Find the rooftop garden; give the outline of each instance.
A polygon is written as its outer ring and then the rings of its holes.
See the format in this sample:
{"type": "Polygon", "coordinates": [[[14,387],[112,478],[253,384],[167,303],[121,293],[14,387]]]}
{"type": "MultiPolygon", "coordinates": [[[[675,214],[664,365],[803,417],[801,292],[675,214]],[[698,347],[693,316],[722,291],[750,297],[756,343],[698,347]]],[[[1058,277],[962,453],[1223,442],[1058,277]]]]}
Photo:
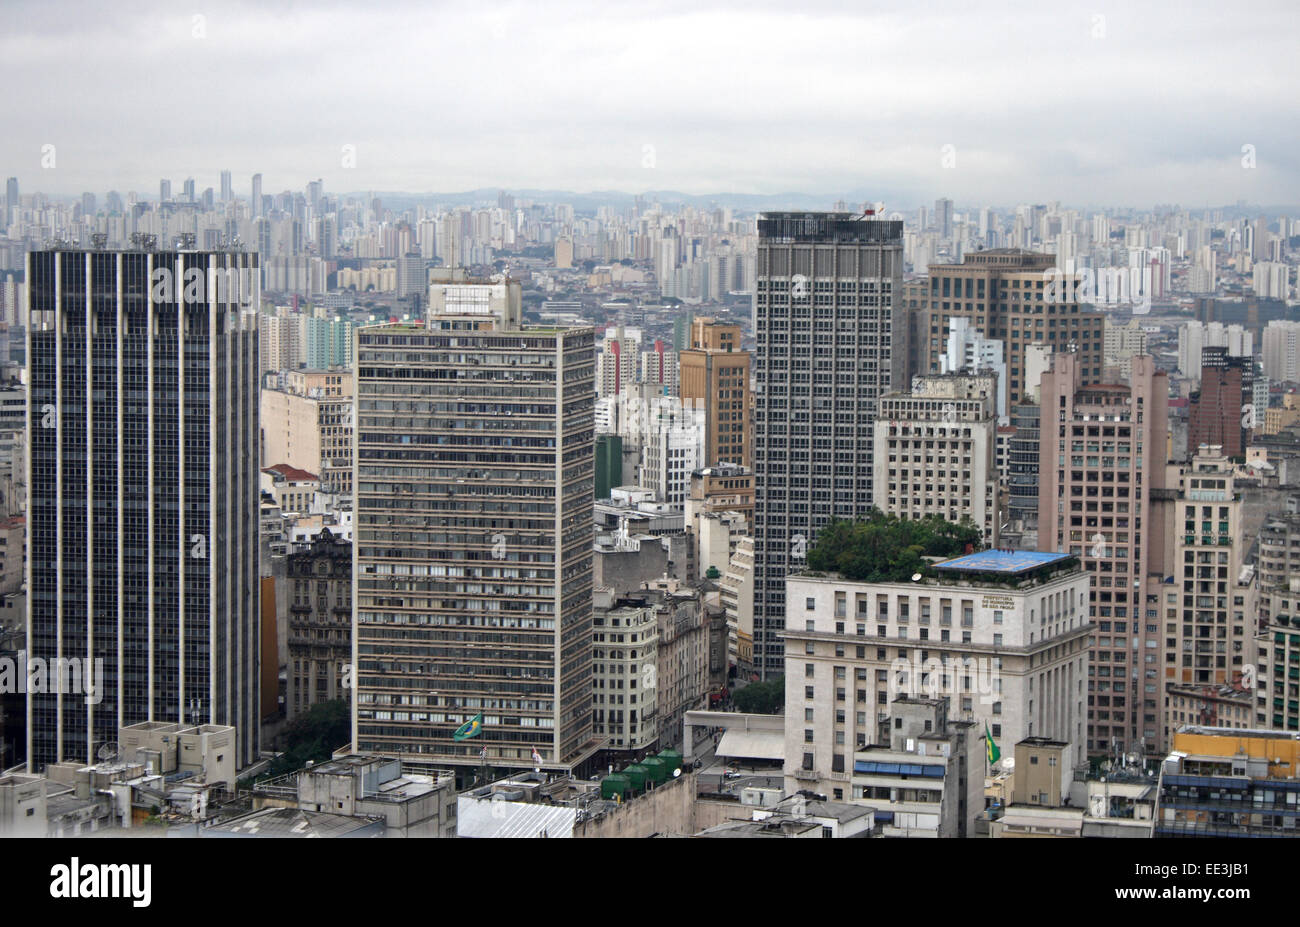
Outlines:
{"type": "Polygon", "coordinates": [[[951,558],[982,548],[981,529],[968,518],[955,524],[935,515],[910,521],[874,508],[867,518],[855,521],[835,520],[822,530],[808,556],[807,563],[809,571],[835,572],[849,580],[872,582],[906,581],[916,574],[928,575],[926,558],[951,558]]]}

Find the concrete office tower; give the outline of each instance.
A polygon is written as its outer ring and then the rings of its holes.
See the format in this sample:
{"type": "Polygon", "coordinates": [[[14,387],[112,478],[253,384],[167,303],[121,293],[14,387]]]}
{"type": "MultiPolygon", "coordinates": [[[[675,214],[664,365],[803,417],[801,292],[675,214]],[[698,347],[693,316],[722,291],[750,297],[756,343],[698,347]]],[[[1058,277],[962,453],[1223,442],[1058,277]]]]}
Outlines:
{"type": "Polygon", "coordinates": [[[1245,457],[1246,429],[1256,427],[1253,411],[1253,358],[1229,357],[1226,348],[1207,347],[1202,349],[1202,367],[1199,390],[1192,394],[1190,401],[1187,454],[1192,456],[1201,445],[1218,445],[1228,457],[1245,457]]]}
{"type": "Polygon", "coordinates": [[[262,183],[262,176],[259,172],[252,176],[251,201],[251,217],[255,219],[263,216],[262,183]]]}
{"type": "Polygon", "coordinates": [[[756,393],[754,429],[755,518],[754,639],[756,669],[765,679],[784,672],[782,632],[785,628],[785,574],[802,566],[819,531],[832,519],[865,517],[872,505],[872,427],[879,397],[904,383],[907,338],[901,302],[903,262],[902,223],[847,213],[764,213],[760,218],[754,310],[756,393]]]}
{"type": "Polygon", "coordinates": [[[749,468],[751,464],[752,433],[750,425],[750,381],[751,359],[749,352],[741,350],[741,330],[738,326],[701,316],[690,325],[689,348],[679,354],[680,371],[679,388],[682,401],[705,409],[705,466],[726,462],[749,468]]]}
{"type": "Polygon", "coordinates": [[[829,795],[848,781],[847,754],[868,745],[889,744],[891,732],[879,724],[899,697],[945,700],[949,718],[975,721],[982,735],[985,724],[1002,751],[1027,736],[1047,736],[1070,743],[1071,765],[1084,763],[1085,707],[1090,625],[1087,572],[1067,556],[1032,552],[983,551],[934,564],[933,575],[914,581],[872,583],[848,580],[839,575],[791,574],[788,585],[785,669],[785,790],[809,789],[829,795]]]}
{"type": "Polygon", "coordinates": [[[1264,373],[1272,382],[1300,382],[1300,322],[1273,320],[1268,323],[1263,332],[1262,360],[1264,373]]]}
{"type": "Polygon", "coordinates": [[[419,252],[410,252],[398,257],[396,263],[396,294],[399,299],[404,299],[413,296],[425,297],[428,285],[426,263],[424,259],[419,252]]]}
{"type": "Polygon", "coordinates": [[[226,203],[232,200],[233,196],[232,175],[230,170],[222,170],[220,176],[220,202],[226,203]]]}
{"type": "Polygon", "coordinates": [[[1117,743],[1124,752],[1155,749],[1159,738],[1161,637],[1156,619],[1167,562],[1163,527],[1152,511],[1152,501],[1165,487],[1168,393],[1167,374],[1156,370],[1154,358],[1146,354],[1133,357],[1133,377],[1130,385],[1085,385],[1079,356],[1070,352],[1054,354],[1052,369],[1042,377],[1038,550],[1064,552],[1080,557],[1093,576],[1092,613],[1097,630],[1090,690],[1088,753],[1096,755],[1112,754],[1117,743]]]}
{"type": "Polygon", "coordinates": [[[1012,531],[1020,536],[1019,548],[1026,549],[1037,549],[1040,419],[1040,408],[1037,402],[1024,402],[1012,407],[1010,421],[1014,431],[1008,442],[1006,517],[1012,531]]]}
{"type": "Polygon", "coordinates": [[[953,200],[945,198],[936,199],[934,220],[935,230],[941,240],[951,239],[953,230],[953,200]]]}
{"type": "Polygon", "coordinates": [[[981,528],[986,546],[998,547],[1001,512],[995,456],[997,376],[951,374],[915,378],[910,392],[892,392],[882,397],[875,429],[873,487],[875,505],[883,511],[910,519],[921,519],[933,514],[954,523],[968,519],[981,528]]]}
{"type": "Polygon", "coordinates": [[[20,207],[19,184],[17,177],[9,177],[6,183],[6,225],[12,224],[18,220],[20,207]]]}
{"type": "Polygon", "coordinates": [[[1059,302],[1044,301],[1055,265],[1055,255],[1012,249],[998,249],[967,254],[962,264],[930,266],[929,290],[922,303],[922,317],[917,322],[918,339],[912,344],[913,373],[940,372],[939,358],[946,348],[952,318],[969,318],[976,329],[987,337],[1005,342],[1009,404],[1017,403],[1035,383],[1030,381],[1026,371],[1027,347],[1038,342],[1061,352],[1071,345],[1078,355],[1084,384],[1102,381],[1104,313],[1085,310],[1077,301],[1078,289],[1063,283],[1057,287],[1059,302]]]}
{"type": "Polygon", "coordinates": [[[1253,568],[1243,573],[1247,542],[1243,537],[1243,495],[1234,487],[1233,464],[1220,447],[1201,445],[1185,471],[1173,521],[1175,587],[1165,590],[1164,635],[1175,643],[1165,654],[1165,683],[1200,686],[1241,685],[1246,668],[1254,663],[1254,639],[1257,628],[1258,585],[1253,568]]]}
{"type": "Polygon", "coordinates": [[[259,647],[257,257],[244,253],[52,250],[29,254],[30,325],[28,647],[32,659],[75,659],[95,670],[95,692],[32,694],[29,700],[28,761],[33,771],[55,761],[96,762],[99,747],[117,740],[119,727],[145,721],[235,726],[238,768],[257,759],[259,742],[259,647]]]}
{"type": "Polygon", "coordinates": [[[594,439],[594,331],[590,328],[518,328],[488,313],[433,315],[427,325],[394,324],[364,328],[358,333],[354,664],[358,667],[352,731],[356,751],[413,757],[454,768],[465,783],[480,764],[481,749],[493,769],[532,768],[535,749],[550,770],[571,770],[582,765],[600,746],[592,727],[592,638],[594,439]],[[456,742],[453,732],[482,713],[484,722],[477,737],[456,742]]]}

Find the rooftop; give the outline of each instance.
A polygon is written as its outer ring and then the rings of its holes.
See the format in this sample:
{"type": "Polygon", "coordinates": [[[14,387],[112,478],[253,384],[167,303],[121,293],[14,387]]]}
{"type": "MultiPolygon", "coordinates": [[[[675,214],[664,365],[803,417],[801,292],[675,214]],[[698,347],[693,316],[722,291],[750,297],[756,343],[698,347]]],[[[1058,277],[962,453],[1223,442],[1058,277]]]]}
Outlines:
{"type": "Polygon", "coordinates": [[[375,836],[382,836],[384,832],[383,818],[378,816],[348,816],[329,813],[280,808],[267,808],[211,826],[204,833],[214,836],[223,834],[229,836],[317,838],[328,837],[357,836],[359,832],[371,832],[375,836]]]}
{"type": "Polygon", "coordinates": [[[278,464],[264,468],[263,472],[274,473],[279,475],[288,480],[296,482],[309,481],[318,481],[319,477],[317,475],[305,470],[286,464],[278,464]]]}

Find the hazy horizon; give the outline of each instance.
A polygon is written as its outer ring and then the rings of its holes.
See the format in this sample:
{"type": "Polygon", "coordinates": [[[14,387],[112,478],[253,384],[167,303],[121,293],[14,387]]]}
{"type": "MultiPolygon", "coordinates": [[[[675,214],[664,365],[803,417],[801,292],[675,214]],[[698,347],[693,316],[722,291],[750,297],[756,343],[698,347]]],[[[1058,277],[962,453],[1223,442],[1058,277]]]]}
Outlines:
{"type": "Polygon", "coordinates": [[[995,12],[949,3],[886,3],[869,12],[817,0],[798,7],[762,2],[737,10],[676,0],[629,10],[588,3],[448,5],[401,2],[363,9],[332,2],[307,11],[286,0],[190,11],[151,2],[111,7],[19,1],[7,5],[9,29],[0,38],[0,74],[12,86],[30,87],[0,142],[0,169],[25,191],[70,196],[113,189],[155,198],[160,177],[218,187],[220,170],[232,169],[236,194],[247,197],[252,173],[262,172],[264,193],[295,190],[320,177],[327,191],[473,191],[486,188],[611,191],[670,190],[693,196],[759,195],[856,197],[908,209],[946,195],[958,203],[1178,204],[1186,208],[1300,202],[1300,134],[1289,97],[1300,69],[1294,54],[1296,11],[1288,3],[1265,3],[1226,17],[1217,3],[1106,9],[1078,2],[1047,9],[1025,1],[995,12]]]}

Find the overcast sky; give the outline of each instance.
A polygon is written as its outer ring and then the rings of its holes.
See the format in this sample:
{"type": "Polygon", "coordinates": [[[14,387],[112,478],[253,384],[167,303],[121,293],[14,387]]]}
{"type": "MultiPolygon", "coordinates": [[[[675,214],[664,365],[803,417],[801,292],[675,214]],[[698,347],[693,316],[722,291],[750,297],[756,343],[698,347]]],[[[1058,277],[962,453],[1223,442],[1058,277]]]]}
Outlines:
{"type": "Polygon", "coordinates": [[[1300,204],[1299,7],[1294,0],[1272,3],[1002,3],[849,2],[647,3],[508,2],[230,3],[56,3],[7,0],[0,10],[0,72],[7,101],[0,141],[0,171],[19,177],[23,192],[135,191],[156,198],[160,177],[218,187],[221,169],[232,169],[236,193],[247,196],[252,172],[263,172],[265,193],[301,188],[319,176],[328,191],[462,191],[481,187],[857,195],[903,207],[949,195],[961,205],[1059,201],[1076,205],[1300,204]],[[1254,145],[1255,169],[1243,168],[1243,145],[1254,145]],[[41,168],[45,145],[53,145],[54,167],[41,168]],[[354,167],[342,166],[352,145],[354,167]]]}

